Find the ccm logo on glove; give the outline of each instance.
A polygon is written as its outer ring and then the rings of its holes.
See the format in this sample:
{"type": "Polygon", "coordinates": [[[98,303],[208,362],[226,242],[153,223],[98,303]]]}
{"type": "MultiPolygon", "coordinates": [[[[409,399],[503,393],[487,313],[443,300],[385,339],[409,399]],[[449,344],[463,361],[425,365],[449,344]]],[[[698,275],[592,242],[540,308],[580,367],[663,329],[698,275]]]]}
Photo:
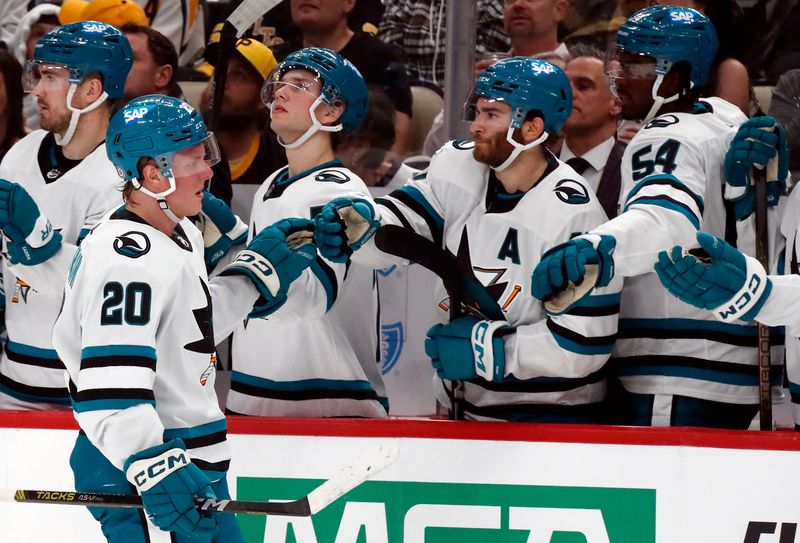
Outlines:
{"type": "Polygon", "coordinates": [[[185,452],[179,448],[175,448],[162,453],[159,457],[142,460],[136,462],[142,464],[140,470],[129,470],[133,475],[133,481],[140,491],[144,491],[148,490],[155,484],[162,480],[164,476],[178,469],[188,465],[189,461],[185,452]]]}

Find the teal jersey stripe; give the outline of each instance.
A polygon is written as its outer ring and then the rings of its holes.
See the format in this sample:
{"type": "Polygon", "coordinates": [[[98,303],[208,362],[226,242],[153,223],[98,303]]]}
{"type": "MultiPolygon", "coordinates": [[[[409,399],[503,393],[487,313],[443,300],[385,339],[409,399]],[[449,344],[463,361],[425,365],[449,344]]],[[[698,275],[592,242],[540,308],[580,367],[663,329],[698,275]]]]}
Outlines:
{"type": "Polygon", "coordinates": [[[662,199],[656,196],[652,197],[641,197],[625,205],[623,212],[628,211],[633,205],[652,205],[678,212],[687,218],[693,225],[696,229],[700,229],[700,223],[698,217],[686,207],[677,204],[673,202],[662,199]]]}
{"type": "Polygon", "coordinates": [[[436,212],[421,192],[415,187],[405,185],[407,186],[398,187],[397,191],[404,193],[415,201],[424,208],[427,213],[437,226],[440,233],[443,231],[444,225],[444,218],[436,212]]]}
{"type": "Polygon", "coordinates": [[[591,295],[583,298],[573,307],[603,307],[616,305],[620,303],[621,297],[620,292],[615,294],[591,295]]]}
{"type": "Polygon", "coordinates": [[[296,391],[303,391],[311,389],[324,390],[337,390],[372,391],[373,389],[369,382],[361,380],[353,381],[326,379],[310,379],[295,381],[280,382],[260,377],[253,376],[236,371],[233,371],[231,375],[231,381],[264,389],[293,392],[296,391]]]}
{"type": "Polygon", "coordinates": [[[183,428],[166,429],[164,433],[164,439],[169,440],[178,438],[182,439],[191,438],[195,438],[227,430],[227,422],[224,418],[219,420],[207,423],[198,426],[183,428]]]}
{"type": "Polygon", "coordinates": [[[19,354],[43,359],[54,360],[58,360],[58,355],[54,349],[49,349],[36,347],[8,340],[6,348],[9,350],[19,354]]]}
{"type": "Polygon", "coordinates": [[[706,330],[738,335],[743,336],[756,336],[758,332],[758,327],[751,325],[735,324],[716,321],[699,320],[678,318],[666,318],[662,319],[646,318],[619,318],[619,329],[622,330],[628,328],[641,328],[655,330],[678,329],[682,329],[686,328],[691,329],[706,330]]]}
{"type": "Polygon", "coordinates": [[[550,329],[551,334],[561,348],[578,354],[587,355],[598,355],[609,354],[613,351],[614,343],[612,342],[607,344],[591,345],[582,344],[566,338],[551,330],[550,329]]]}
{"type": "Polygon", "coordinates": [[[152,400],[136,399],[98,399],[96,400],[90,400],[79,402],[72,402],[73,410],[77,413],[106,410],[123,410],[141,404],[147,404],[152,405],[155,409],[156,402],[152,400]]]}
{"type": "Polygon", "coordinates": [[[96,346],[84,347],[81,352],[81,359],[104,357],[119,357],[132,356],[149,358],[156,360],[157,356],[155,348],[149,346],[133,345],[105,345],[101,346],[96,346]]]}
{"type": "Polygon", "coordinates": [[[66,386],[64,389],[64,393],[63,397],[46,397],[30,394],[20,392],[0,384],[0,392],[19,400],[31,403],[47,403],[61,405],[70,405],[70,398],[66,386]]]}
{"type": "Polygon", "coordinates": [[[720,371],[718,370],[668,365],[653,365],[641,366],[637,365],[631,366],[624,365],[624,358],[618,359],[619,363],[616,367],[616,373],[620,376],[659,376],[689,378],[699,380],[739,386],[759,386],[759,381],[755,367],[752,374],[746,374],[720,371]]]}

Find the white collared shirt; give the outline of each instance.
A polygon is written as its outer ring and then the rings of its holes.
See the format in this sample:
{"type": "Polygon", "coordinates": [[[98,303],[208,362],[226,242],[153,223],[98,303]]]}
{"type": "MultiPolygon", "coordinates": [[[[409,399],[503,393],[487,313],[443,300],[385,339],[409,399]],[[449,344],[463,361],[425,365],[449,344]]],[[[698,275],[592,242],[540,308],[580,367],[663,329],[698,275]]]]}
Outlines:
{"type": "MultiPolygon", "coordinates": [[[[589,167],[581,175],[596,193],[605,166],[611,151],[615,143],[615,138],[612,136],[582,155],[581,157],[589,163],[589,167]]],[[[565,141],[562,147],[559,158],[563,163],[576,156],[565,141]]]]}

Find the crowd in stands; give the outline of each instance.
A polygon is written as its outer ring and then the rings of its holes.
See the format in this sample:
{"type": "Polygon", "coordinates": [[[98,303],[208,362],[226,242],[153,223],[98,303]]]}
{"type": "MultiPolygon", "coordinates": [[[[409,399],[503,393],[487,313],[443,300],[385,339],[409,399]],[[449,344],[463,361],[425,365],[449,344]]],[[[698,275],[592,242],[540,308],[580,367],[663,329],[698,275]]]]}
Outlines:
{"type": "MultiPolygon", "coordinates": [[[[427,158],[408,163],[412,121],[415,111],[411,88],[424,86],[442,95],[445,78],[447,0],[285,0],[265,15],[237,42],[229,61],[219,114],[213,115],[213,72],[218,60],[220,24],[241,0],[207,3],[137,0],[4,0],[0,5],[0,160],[25,135],[43,126],[36,97],[23,93],[22,81],[38,40],[57,26],[79,21],[95,20],[116,26],[128,37],[133,53],[133,66],[126,80],[122,104],[143,95],[162,94],[193,102],[216,134],[223,160],[215,166],[210,191],[248,222],[249,200],[268,175],[289,163],[287,151],[269,125],[270,113],[261,95],[276,65],[303,47],[320,47],[335,51],[355,65],[368,86],[369,106],[360,131],[330,136],[337,157],[371,187],[398,187],[426,166],[427,158]],[[186,6],[197,6],[193,14],[181,10],[186,6]],[[236,191],[241,188],[246,195],[237,200],[236,191]]],[[[749,117],[770,114],[784,124],[791,152],[790,169],[800,172],[800,43],[795,34],[800,25],[800,2],[793,0],[758,0],[750,3],[733,0],[475,0],[475,78],[499,59],[515,56],[538,58],[564,69],[572,88],[572,109],[561,131],[547,139],[548,149],[585,179],[597,195],[609,219],[620,214],[621,161],[625,146],[641,126],[621,120],[621,108],[606,75],[606,49],[614,42],[616,30],[632,13],[647,5],[682,5],[705,13],[715,25],[720,44],[709,82],[700,89],[700,97],[723,97],[749,117]],[[758,102],[754,86],[775,86],[769,108],[758,102]]],[[[426,127],[423,155],[430,158],[449,140],[443,110],[426,127]]]]}

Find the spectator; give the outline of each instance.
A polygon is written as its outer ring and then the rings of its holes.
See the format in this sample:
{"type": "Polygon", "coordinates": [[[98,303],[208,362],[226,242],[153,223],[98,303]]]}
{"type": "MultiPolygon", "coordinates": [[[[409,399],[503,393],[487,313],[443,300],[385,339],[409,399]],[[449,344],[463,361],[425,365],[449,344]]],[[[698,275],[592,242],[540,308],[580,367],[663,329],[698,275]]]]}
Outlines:
{"type": "Polygon", "coordinates": [[[567,62],[565,71],[570,81],[573,95],[572,112],[563,126],[564,139],[559,158],[575,169],[578,174],[582,175],[595,192],[609,218],[616,217],[620,190],[620,163],[626,144],[616,139],[616,132],[621,110],[618,99],[612,94],[604,70],[604,54],[595,48],[580,44],[569,48],[573,58],[567,62]]]}
{"type": "Polygon", "coordinates": [[[795,69],[786,72],[778,81],[773,91],[769,114],[777,119],[785,127],[790,151],[790,168],[793,172],[800,169],[800,69],[795,69]]]}
{"type": "Polygon", "coordinates": [[[400,49],[362,32],[355,32],[348,27],[348,17],[354,8],[356,0],[290,0],[292,20],[302,33],[302,47],[324,47],[339,53],[356,67],[368,85],[376,85],[382,88],[391,99],[397,111],[395,118],[395,142],[392,151],[397,154],[404,153],[410,121],[412,101],[408,78],[404,67],[405,60],[400,49]]]}
{"type": "Polygon", "coordinates": [[[700,88],[700,97],[718,96],[739,107],[747,116],[755,112],[751,105],[753,94],[747,69],[741,61],[744,57],[744,51],[741,46],[745,33],[742,26],[743,12],[735,0],[652,0],[651,4],[687,6],[707,15],[714,25],[719,41],[719,48],[714,62],[710,81],[700,88]]]}
{"type": "MultiPolygon", "coordinates": [[[[509,0],[504,3],[503,12],[503,25],[511,41],[510,56],[529,56],[542,59],[563,68],[569,53],[565,45],[557,40],[558,24],[565,16],[569,7],[569,0],[509,0]]],[[[430,156],[446,143],[447,137],[444,133],[444,111],[443,110],[434,119],[423,146],[423,154],[430,156]]],[[[475,78],[498,58],[487,55],[484,59],[479,58],[475,65],[475,78]]]]}
{"type": "MultiPolygon", "coordinates": [[[[226,154],[233,183],[260,185],[270,173],[286,165],[285,151],[277,142],[274,135],[268,127],[268,112],[261,99],[261,89],[265,80],[276,64],[272,51],[262,43],[253,39],[246,38],[239,40],[229,62],[220,116],[215,120],[215,133],[226,154]]],[[[200,110],[208,119],[211,112],[211,82],[202,95],[200,110]]],[[[214,62],[216,54],[209,54],[209,60],[214,62]]]]}
{"type": "Polygon", "coordinates": [[[336,149],[336,154],[343,164],[361,178],[367,186],[382,185],[390,165],[386,161],[386,156],[389,150],[393,146],[395,137],[394,126],[394,107],[391,101],[383,91],[376,87],[368,88],[369,97],[367,113],[359,130],[355,133],[344,136],[336,149]]]}
{"type": "Polygon", "coordinates": [[[17,27],[20,21],[28,11],[28,0],[5,0],[0,3],[0,41],[3,47],[7,49],[13,37],[17,27]]]}
{"type": "Polygon", "coordinates": [[[22,114],[23,90],[21,81],[22,77],[22,68],[13,55],[5,51],[0,51],[0,161],[4,156],[10,147],[25,135],[24,122],[22,114]]]}
{"type": "MultiPolygon", "coordinates": [[[[444,83],[445,65],[445,32],[446,28],[445,13],[446,0],[386,0],[386,8],[381,22],[379,36],[384,42],[396,45],[404,51],[412,83],[429,84],[441,89],[444,83]]],[[[510,43],[502,27],[503,14],[498,0],[476,0],[476,52],[478,56],[492,52],[507,51],[510,43]]]]}
{"type": "MultiPolygon", "coordinates": [[[[9,49],[15,56],[22,66],[32,59],[34,47],[40,38],[59,24],[57,17],[60,8],[56,5],[47,3],[36,6],[21,19],[9,44],[9,49]]],[[[30,93],[23,98],[23,114],[26,126],[30,130],[39,129],[39,110],[36,104],[36,100],[30,93]]]]}
{"type": "Polygon", "coordinates": [[[177,52],[171,42],[161,33],[147,26],[132,23],[128,23],[120,27],[130,42],[134,55],[134,63],[125,85],[125,97],[126,101],[149,94],[162,94],[174,97],[180,97],[181,91],[175,79],[178,62],[177,52]]]}
{"type": "Polygon", "coordinates": [[[149,21],[144,10],[132,0],[98,0],[91,2],[84,0],[66,0],[61,7],[58,17],[61,24],[67,24],[80,21],[98,21],[118,27],[131,23],[141,25],[148,25],[149,21]]]}

